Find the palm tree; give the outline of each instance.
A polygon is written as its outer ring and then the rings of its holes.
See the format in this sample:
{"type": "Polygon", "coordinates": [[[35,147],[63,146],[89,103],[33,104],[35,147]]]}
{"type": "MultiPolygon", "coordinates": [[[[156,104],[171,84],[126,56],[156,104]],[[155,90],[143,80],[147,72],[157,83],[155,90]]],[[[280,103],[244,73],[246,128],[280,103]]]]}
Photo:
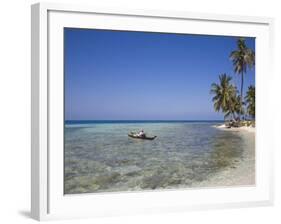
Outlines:
{"type": "Polygon", "coordinates": [[[241,75],[241,83],[240,100],[241,110],[239,114],[239,120],[240,118],[240,117],[243,112],[243,89],[244,79],[244,75],[247,71],[247,68],[251,69],[254,66],[255,62],[255,55],[254,51],[246,46],[245,39],[243,38],[239,38],[237,41],[237,50],[232,51],[230,55],[230,59],[232,60],[234,68],[234,72],[241,75]]]}
{"type": "Polygon", "coordinates": [[[255,118],[255,87],[251,85],[251,86],[248,87],[248,90],[246,94],[245,100],[247,104],[247,113],[251,116],[253,117],[251,118],[255,118]]]}
{"type": "Polygon", "coordinates": [[[232,119],[235,120],[235,113],[237,110],[237,91],[236,87],[229,82],[233,79],[231,77],[225,74],[221,74],[219,77],[219,84],[215,83],[212,83],[210,93],[214,95],[215,96],[211,99],[214,103],[214,108],[216,112],[222,111],[225,115],[225,119],[229,116],[231,115],[232,119]]]}
{"type": "MultiPolygon", "coordinates": [[[[236,93],[238,92],[236,88],[237,87],[233,87],[235,88],[235,92],[232,93],[231,101],[231,105],[230,109],[232,109],[227,113],[225,115],[226,117],[230,115],[230,114],[234,115],[232,117],[232,119],[236,121],[236,118],[235,113],[236,115],[237,113],[238,117],[241,112],[241,103],[240,96],[236,93]]],[[[242,110],[243,112],[243,107],[242,110]]]]}

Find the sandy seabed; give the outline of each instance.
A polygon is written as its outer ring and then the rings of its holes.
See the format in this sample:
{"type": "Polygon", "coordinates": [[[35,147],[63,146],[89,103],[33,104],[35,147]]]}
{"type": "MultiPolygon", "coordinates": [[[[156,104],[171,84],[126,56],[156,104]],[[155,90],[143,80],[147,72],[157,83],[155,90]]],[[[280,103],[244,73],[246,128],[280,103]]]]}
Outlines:
{"type": "Polygon", "coordinates": [[[243,186],[254,186],[255,184],[255,127],[251,127],[227,128],[224,124],[220,125],[214,127],[221,129],[223,131],[231,131],[236,132],[243,138],[245,138],[245,150],[243,154],[243,160],[234,166],[233,166],[221,171],[212,177],[205,181],[200,182],[198,185],[200,187],[215,187],[219,186],[220,187],[224,186],[229,187],[234,186],[232,187],[243,186]]]}
{"type": "Polygon", "coordinates": [[[197,188],[217,188],[255,185],[255,135],[254,128],[228,128],[220,125],[214,126],[215,122],[196,123],[192,122],[186,123],[167,123],[101,124],[86,124],[74,125],[66,128],[65,137],[65,194],[109,192],[132,191],[176,189],[197,188]],[[127,130],[139,130],[143,128],[149,133],[155,133],[159,135],[155,141],[140,141],[127,137],[127,130]],[[110,141],[107,136],[111,136],[110,141]]]}

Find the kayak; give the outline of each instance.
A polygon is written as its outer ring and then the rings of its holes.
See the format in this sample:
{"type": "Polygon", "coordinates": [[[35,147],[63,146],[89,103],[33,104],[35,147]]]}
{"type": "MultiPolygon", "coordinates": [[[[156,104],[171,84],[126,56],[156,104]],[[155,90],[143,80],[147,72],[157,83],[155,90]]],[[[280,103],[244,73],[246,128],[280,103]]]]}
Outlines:
{"type": "Polygon", "coordinates": [[[136,134],[132,133],[128,134],[129,137],[134,138],[146,140],[154,140],[157,136],[150,137],[146,136],[140,137],[142,136],[137,136],[136,134]]]}

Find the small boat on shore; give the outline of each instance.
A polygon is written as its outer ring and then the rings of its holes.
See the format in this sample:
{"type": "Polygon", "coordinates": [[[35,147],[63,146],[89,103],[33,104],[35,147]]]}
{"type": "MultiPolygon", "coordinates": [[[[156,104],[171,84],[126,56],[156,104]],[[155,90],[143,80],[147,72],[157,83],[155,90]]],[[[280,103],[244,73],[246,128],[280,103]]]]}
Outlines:
{"type": "Polygon", "coordinates": [[[134,138],[146,140],[153,140],[158,136],[147,137],[149,136],[138,136],[136,133],[132,132],[128,134],[129,137],[134,138]]]}

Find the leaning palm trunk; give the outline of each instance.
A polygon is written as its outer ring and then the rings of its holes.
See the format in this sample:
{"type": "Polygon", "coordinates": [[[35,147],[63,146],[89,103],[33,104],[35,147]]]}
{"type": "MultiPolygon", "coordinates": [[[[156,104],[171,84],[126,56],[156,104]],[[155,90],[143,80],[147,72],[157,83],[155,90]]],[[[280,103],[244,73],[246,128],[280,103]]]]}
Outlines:
{"type": "Polygon", "coordinates": [[[240,107],[241,105],[239,116],[239,120],[241,120],[241,116],[243,113],[243,91],[244,77],[244,73],[242,68],[241,79],[241,92],[240,96],[241,94],[240,101],[240,107]]]}

